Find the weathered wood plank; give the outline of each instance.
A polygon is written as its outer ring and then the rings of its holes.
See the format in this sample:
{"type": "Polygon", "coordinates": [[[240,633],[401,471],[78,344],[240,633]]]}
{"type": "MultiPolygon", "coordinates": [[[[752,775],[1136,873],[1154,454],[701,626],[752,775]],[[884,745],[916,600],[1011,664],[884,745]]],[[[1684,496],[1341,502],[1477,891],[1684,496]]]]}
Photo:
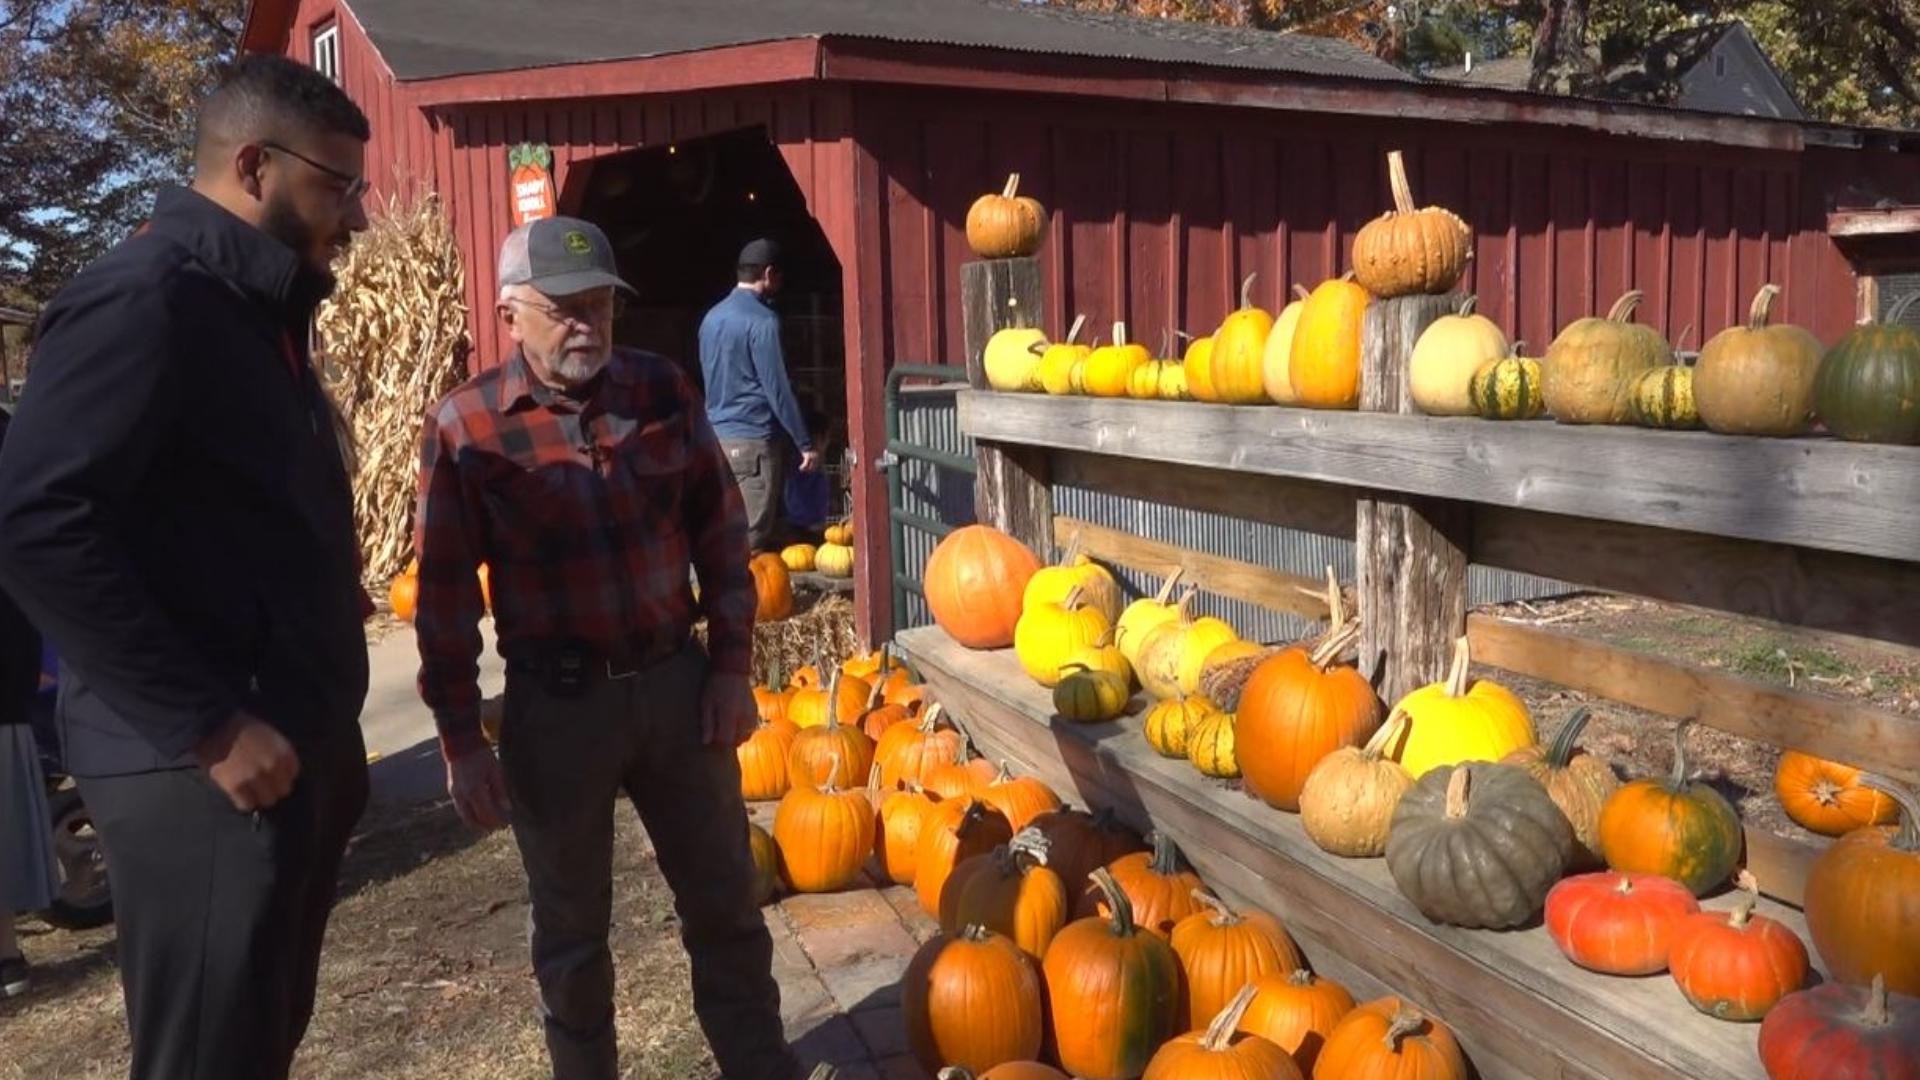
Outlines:
{"type": "Polygon", "coordinates": [[[995,331],[1014,324],[1015,312],[1009,305],[1015,302],[1024,325],[1044,326],[1044,274],[1039,260],[1032,258],[971,261],[961,265],[962,289],[963,344],[970,386],[985,387],[983,360],[985,345],[995,331]]]}
{"type": "MultiPolygon", "coordinates": [[[[1154,825],[1170,832],[1202,875],[1283,918],[1306,947],[1311,963],[1340,977],[1357,968],[1371,977],[1353,989],[1364,996],[1377,983],[1409,997],[1453,1025],[1485,1080],[1546,1077],[1747,1079],[1761,1075],[1751,1027],[1721,1023],[1692,1010],[1668,979],[1617,980],[1581,971],[1562,957],[1540,927],[1497,933],[1432,925],[1398,894],[1382,860],[1343,860],[1323,853],[1306,838],[1297,817],[1271,809],[1146,748],[1134,717],[1102,725],[1075,725],[1053,718],[1046,693],[1023,677],[1009,652],[975,653],[960,648],[935,629],[904,632],[898,641],[944,702],[986,749],[1024,765],[1069,798],[1113,809],[1135,825],[1154,825]]],[[[1798,913],[1763,900],[1766,913],[1803,932],[1798,913]]],[[[1709,899],[1708,907],[1727,908],[1732,897],[1709,899]]]]}
{"type": "Polygon", "coordinates": [[[1291,478],[1075,452],[1055,452],[1052,457],[1054,483],[1245,520],[1349,539],[1354,535],[1356,490],[1350,487],[1291,478]]]}
{"type": "MultiPolygon", "coordinates": [[[[1889,560],[1561,515],[1482,506],[1475,508],[1471,549],[1474,562],[1616,592],[1907,645],[1920,645],[1920,620],[1912,599],[1920,594],[1920,563],[1889,560]]],[[[1920,520],[1910,526],[1920,538],[1920,520]]]]}
{"type": "Polygon", "coordinates": [[[975,437],[1297,478],[1873,556],[1920,563],[1920,448],[1852,444],[1825,438],[1773,439],[1722,436],[1709,433],[1291,409],[970,392],[959,398],[963,428],[975,437]]]}
{"type": "Polygon", "coordinates": [[[1884,772],[1909,781],[1920,781],[1920,719],[1854,703],[1775,686],[1651,654],[1625,649],[1568,632],[1475,614],[1468,618],[1468,636],[1475,661],[1676,718],[1688,718],[1732,734],[1884,772]]]}
{"type": "Polygon", "coordinates": [[[1063,549],[1077,538],[1082,552],[1097,560],[1164,575],[1177,565],[1183,570],[1182,580],[1210,593],[1246,601],[1311,620],[1324,620],[1328,613],[1322,581],[1127,533],[1080,519],[1058,516],[1054,517],[1054,543],[1063,549]]]}
{"type": "MultiPolygon", "coordinates": [[[[1015,440],[1007,443],[976,439],[975,518],[1021,540],[1045,559],[1052,532],[1048,454],[1015,440]]],[[[1044,325],[1044,275],[1037,259],[973,261],[962,266],[963,337],[969,386],[985,388],[984,349],[992,333],[1014,323],[1015,309],[1009,302],[1017,300],[1020,317],[1031,325],[1044,325]]]]}

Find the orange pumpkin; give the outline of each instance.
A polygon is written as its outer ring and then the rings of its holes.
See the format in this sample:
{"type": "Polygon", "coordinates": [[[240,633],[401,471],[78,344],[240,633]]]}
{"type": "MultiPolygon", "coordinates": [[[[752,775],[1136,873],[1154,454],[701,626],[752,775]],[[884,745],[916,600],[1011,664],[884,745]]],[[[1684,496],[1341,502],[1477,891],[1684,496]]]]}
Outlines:
{"type": "Polygon", "coordinates": [[[1072,904],[1072,917],[1081,918],[1097,914],[1097,890],[1086,889],[1092,871],[1105,866],[1124,855],[1147,848],[1138,834],[1115,819],[1110,809],[1104,807],[1094,813],[1078,809],[1062,809],[1039,815],[1029,825],[1047,839],[1049,865],[1054,868],[1068,888],[1072,904]]]}
{"type": "Polygon", "coordinates": [[[1391,996],[1364,1003],[1347,1012],[1329,1035],[1316,1060],[1313,1073],[1317,1080],[1464,1080],[1469,1076],[1466,1061],[1450,1028],[1391,996]]]}
{"type": "Polygon", "coordinates": [[[1030,776],[1018,777],[1013,774],[1009,763],[1003,759],[993,780],[981,794],[986,801],[1000,809],[1016,832],[1025,828],[1040,814],[1060,809],[1063,804],[1059,796],[1043,782],[1030,776]]]}
{"type": "Polygon", "coordinates": [[[1089,1080],[1130,1080],[1143,1074],[1155,1050],[1177,1032],[1183,1020],[1178,1010],[1179,961],[1166,941],[1136,926],[1129,897],[1104,867],[1093,874],[1110,916],[1079,919],[1063,929],[1050,944],[1042,964],[1056,1059],[1071,1075],[1089,1080]]]}
{"type": "Polygon", "coordinates": [[[1039,560],[1027,546],[991,526],[973,525],[954,530],[937,545],[926,563],[923,580],[927,604],[938,626],[962,645],[974,649],[993,649],[1011,646],[1028,581],[1040,567],[1039,560]]]}
{"type": "Polygon", "coordinates": [[[749,563],[749,570],[755,587],[756,601],[755,622],[764,623],[784,619],[791,615],[794,600],[789,569],[777,554],[763,553],[753,556],[749,563]]]}
{"type": "Polygon", "coordinates": [[[417,609],[419,582],[417,573],[402,573],[394,578],[390,584],[389,593],[390,607],[394,617],[409,623],[414,621],[417,609]]]}
{"type": "MultiPolygon", "coordinates": [[[[844,723],[836,716],[830,714],[823,725],[801,729],[794,738],[788,757],[790,785],[816,787],[823,783],[836,763],[845,775],[865,776],[873,764],[874,743],[859,727],[844,723]]],[[[837,682],[841,677],[837,670],[831,678],[837,682]]]]}
{"type": "Polygon", "coordinates": [[[770,670],[767,684],[753,688],[757,711],[762,721],[790,721],[789,712],[792,699],[797,691],[792,687],[782,685],[780,676],[779,663],[776,658],[770,670]]]}
{"type": "Polygon", "coordinates": [[[1385,298],[1414,294],[1442,294],[1450,291],[1460,279],[1473,255],[1473,233],[1456,213],[1440,207],[1417,208],[1408,180],[1401,151],[1395,150],[1388,154],[1389,180],[1395,208],[1363,226],[1353,241],[1353,262],[1357,279],[1374,295],[1385,298]]]}
{"type": "Polygon", "coordinates": [[[1214,341],[1210,335],[1191,339],[1183,358],[1182,367],[1191,396],[1197,401],[1219,403],[1222,399],[1213,385],[1211,363],[1214,341]]]}
{"type": "Polygon", "coordinates": [[[1047,842],[1040,832],[1027,828],[987,855],[975,856],[955,869],[945,886],[941,899],[940,923],[945,933],[974,923],[1012,938],[1036,963],[1043,959],[1048,945],[1068,920],[1068,893],[1059,876],[1047,866],[1047,842]]]}
{"type": "Polygon", "coordinates": [[[1744,836],[1738,817],[1726,799],[1708,785],[1688,781],[1684,739],[1693,722],[1684,720],[1674,731],[1674,766],[1669,779],[1648,778],[1629,783],[1612,794],[1603,806],[1599,826],[1601,849],[1609,867],[1617,871],[1658,874],[1678,880],[1700,897],[1729,879],[1742,851],[1744,836]]]}
{"type": "Polygon", "coordinates": [[[1382,703],[1368,682],[1355,668],[1334,663],[1338,656],[1359,639],[1359,620],[1345,619],[1338,586],[1329,574],[1329,603],[1332,616],[1328,633],[1311,653],[1295,647],[1282,651],[1256,667],[1242,691],[1237,718],[1237,757],[1247,789],[1272,806],[1298,812],[1300,795],[1315,765],[1338,748],[1363,745],[1381,723],[1382,703]]]}
{"type": "Polygon", "coordinates": [[[1020,173],[1010,173],[1002,191],[980,195],[971,205],[965,220],[965,232],[970,249],[983,260],[1033,255],[1042,244],[1047,214],[1038,200],[1018,194],[1020,173]]]}
{"type": "Polygon", "coordinates": [[[1342,984],[1314,974],[1301,967],[1289,973],[1264,975],[1254,982],[1255,995],[1240,1023],[1241,1030],[1264,1037],[1292,1055],[1303,1073],[1311,1073],[1324,1042],[1340,1020],[1356,1006],[1353,997],[1342,984]]]}
{"type": "Polygon", "coordinates": [[[962,758],[952,763],[924,769],[921,782],[929,792],[943,799],[951,799],[969,796],[981,797],[999,773],[988,759],[978,757],[962,758]]]}
{"type": "Polygon", "coordinates": [[[1301,1070],[1289,1053],[1263,1037],[1241,1031],[1238,1024],[1256,992],[1251,985],[1242,986],[1226,1006],[1215,1015],[1202,1031],[1193,1031],[1176,1037],[1158,1049],[1147,1068],[1143,1080],[1304,1080],[1301,1070]]]}
{"type": "Polygon", "coordinates": [[[961,761],[966,749],[966,737],[943,718],[943,705],[936,703],[924,711],[917,722],[893,725],[878,739],[875,760],[881,770],[881,785],[886,788],[897,788],[909,783],[922,784],[928,771],[961,761]]]}
{"type": "Polygon", "coordinates": [[[930,916],[939,917],[941,898],[949,877],[960,863],[973,856],[988,853],[1011,838],[1012,833],[1005,818],[998,810],[975,798],[963,796],[939,801],[925,814],[914,858],[914,888],[921,907],[930,916]]]}
{"type": "Polygon", "coordinates": [[[785,863],[789,883],[799,892],[827,892],[842,888],[856,879],[873,847],[875,813],[862,790],[839,788],[840,770],[835,762],[825,785],[820,788],[792,788],[781,801],[775,813],[773,836],[785,863]]]}
{"type": "Polygon", "coordinates": [[[877,765],[869,780],[869,798],[876,806],[875,856],[883,872],[896,884],[909,885],[914,883],[918,843],[927,817],[932,811],[936,801],[914,783],[899,791],[882,788],[877,765]]]}
{"type": "Polygon", "coordinates": [[[941,1069],[936,1080],[1072,1080],[1067,1075],[1049,1065],[1035,1061],[1021,1061],[1004,1063],[977,1075],[964,1069],[953,1067],[941,1069]]]}
{"type": "Polygon", "coordinates": [[[1742,873],[1742,896],[1732,912],[1700,912],[1682,918],[1674,927],[1669,963],[1675,981],[1689,1001],[1702,1012],[1723,1020],[1752,1021],[1761,1019],[1782,997],[1803,987],[1809,971],[1808,951],[1795,933],[1778,921],[1753,912],[1758,900],[1758,886],[1750,874],[1742,873]]]}
{"type": "Polygon", "coordinates": [[[789,757],[799,729],[784,719],[770,721],[763,718],[755,730],[736,750],[741,776],[743,798],[749,801],[767,801],[780,799],[790,789],[789,757]]]}
{"type": "Polygon", "coordinates": [[[1225,1008],[1239,990],[1260,977],[1292,971],[1305,963],[1298,949],[1279,919],[1260,911],[1239,912],[1207,892],[1196,890],[1193,898],[1205,908],[1179,921],[1173,928],[1169,940],[1182,963],[1188,1022],[1193,1029],[1200,1029],[1225,1008]]]}
{"type": "Polygon", "coordinates": [[[788,718],[798,727],[805,729],[827,725],[830,714],[837,723],[845,725],[857,724],[861,716],[870,688],[863,680],[846,676],[834,668],[825,687],[815,686],[797,691],[788,707],[788,718]],[[830,699],[834,706],[829,709],[830,699]]]}
{"type": "Polygon", "coordinates": [[[1349,280],[1350,276],[1323,282],[1308,295],[1296,326],[1288,371],[1296,406],[1352,410],[1358,407],[1361,382],[1361,348],[1365,310],[1372,299],[1365,289],[1349,280]]]}
{"type": "Polygon", "coordinates": [[[1781,757],[1775,773],[1775,792],[1784,811],[1796,822],[1809,830],[1829,836],[1840,836],[1856,828],[1893,823],[1898,820],[1898,806],[1890,796],[1858,783],[1861,770],[1797,751],[1786,751],[1781,757]]]}
{"type": "Polygon", "coordinates": [[[1151,851],[1124,855],[1108,864],[1113,876],[1128,896],[1137,926],[1168,939],[1175,925],[1188,916],[1205,909],[1193,894],[1206,891],[1206,885],[1194,871],[1184,868],[1176,845],[1168,834],[1157,831],[1150,836],[1151,851]]]}
{"type": "Polygon", "coordinates": [[[901,1005],[909,1045],[922,1066],[932,1072],[950,1063],[979,1072],[1007,1062],[1034,1059],[1042,1049],[1043,1010],[1040,978],[1027,956],[1007,937],[973,925],[952,936],[943,935],[930,940],[917,951],[901,981],[901,1005]]]}
{"type": "Polygon", "coordinates": [[[1891,795],[1902,809],[1900,826],[1868,826],[1848,833],[1825,850],[1808,872],[1803,908],[1812,941],[1833,979],[1858,986],[1867,985],[1876,974],[1883,976],[1888,991],[1920,998],[1920,798],[1887,778],[1864,773],[1856,781],[1891,795]]]}

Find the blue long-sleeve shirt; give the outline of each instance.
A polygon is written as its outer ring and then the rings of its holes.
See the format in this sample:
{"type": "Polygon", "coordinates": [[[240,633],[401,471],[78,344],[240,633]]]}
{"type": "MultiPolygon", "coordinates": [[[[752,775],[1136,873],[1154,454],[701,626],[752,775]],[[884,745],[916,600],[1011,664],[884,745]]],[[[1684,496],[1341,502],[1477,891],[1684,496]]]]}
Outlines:
{"type": "Polygon", "coordinates": [[[787,376],[781,347],[779,319],[753,290],[737,287],[705,315],[699,331],[699,346],[709,422],[720,439],[769,440],[778,426],[785,429],[797,448],[803,452],[812,449],[811,439],[787,376]]]}

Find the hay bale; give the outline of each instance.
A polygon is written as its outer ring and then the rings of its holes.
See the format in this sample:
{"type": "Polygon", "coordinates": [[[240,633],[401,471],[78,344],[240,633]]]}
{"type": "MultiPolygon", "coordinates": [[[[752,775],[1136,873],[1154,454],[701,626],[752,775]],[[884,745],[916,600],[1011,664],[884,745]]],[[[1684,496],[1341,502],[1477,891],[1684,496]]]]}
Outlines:
{"type": "Polygon", "coordinates": [[[392,195],[335,268],[339,287],[317,314],[316,368],[352,433],[357,465],[354,481],[354,511],[366,582],[382,585],[401,570],[411,556],[420,431],[426,409],[465,379],[469,347],[464,275],[452,229],[437,195],[417,191],[409,200],[392,195]]]}
{"type": "MultiPolygon", "coordinates": [[[[767,623],[757,623],[754,628],[753,669],[756,683],[766,681],[777,659],[780,671],[789,675],[800,666],[818,661],[836,667],[861,651],[853,623],[853,605],[844,596],[828,594],[809,605],[797,604],[795,613],[786,619],[767,623]]],[[[706,638],[706,625],[703,621],[695,627],[695,636],[704,645],[706,638]]]]}

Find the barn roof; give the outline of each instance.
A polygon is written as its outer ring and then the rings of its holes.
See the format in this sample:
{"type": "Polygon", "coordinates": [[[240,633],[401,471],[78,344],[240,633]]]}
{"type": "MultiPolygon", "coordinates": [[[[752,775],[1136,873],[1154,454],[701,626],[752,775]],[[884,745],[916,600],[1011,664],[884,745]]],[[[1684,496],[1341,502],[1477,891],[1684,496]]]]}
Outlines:
{"type": "Polygon", "coordinates": [[[784,40],[831,37],[986,48],[1035,53],[1399,82],[1413,81],[1411,76],[1348,43],[1333,39],[1074,10],[1012,0],[644,0],[350,0],[350,7],[398,79],[415,80],[609,60],[633,59],[784,40]]]}

